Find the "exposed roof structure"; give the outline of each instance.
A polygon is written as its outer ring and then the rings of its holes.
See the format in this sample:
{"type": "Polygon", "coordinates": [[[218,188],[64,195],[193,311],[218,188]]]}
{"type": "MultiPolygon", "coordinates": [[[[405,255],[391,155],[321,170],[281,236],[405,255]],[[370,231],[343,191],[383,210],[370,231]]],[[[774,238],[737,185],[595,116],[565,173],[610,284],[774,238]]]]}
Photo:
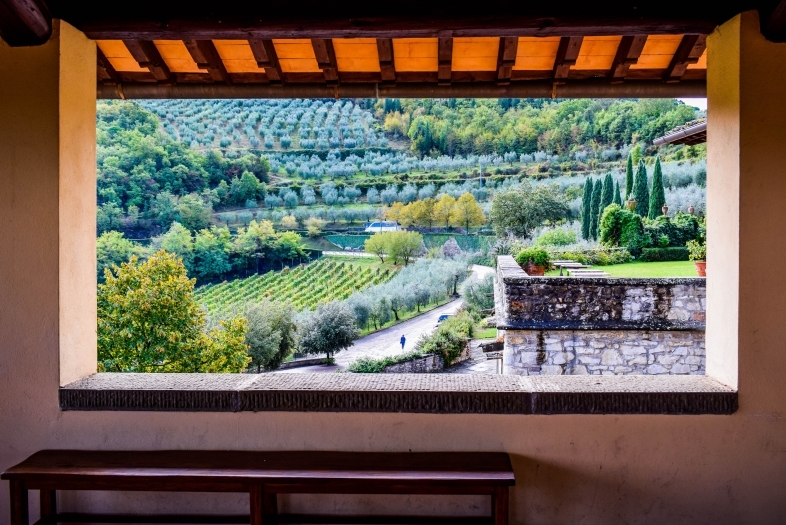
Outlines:
{"type": "Polygon", "coordinates": [[[565,1],[553,4],[490,0],[486,2],[401,0],[395,3],[320,2],[313,0],[282,2],[153,0],[98,4],[60,0],[0,0],[0,36],[11,45],[32,45],[46,41],[52,29],[52,17],[62,18],[98,42],[99,97],[337,97],[410,96],[437,97],[702,96],[705,91],[706,68],[705,37],[719,24],[742,10],[758,8],[766,34],[775,40],[786,37],[786,1],[754,0],[718,3],[669,0],[637,6],[629,3],[565,1]]]}
{"type": "Polygon", "coordinates": [[[693,121],[677,127],[666,133],[664,136],[654,139],[653,145],[677,144],[694,145],[704,143],[707,141],[706,135],[707,123],[706,118],[693,121]]]}

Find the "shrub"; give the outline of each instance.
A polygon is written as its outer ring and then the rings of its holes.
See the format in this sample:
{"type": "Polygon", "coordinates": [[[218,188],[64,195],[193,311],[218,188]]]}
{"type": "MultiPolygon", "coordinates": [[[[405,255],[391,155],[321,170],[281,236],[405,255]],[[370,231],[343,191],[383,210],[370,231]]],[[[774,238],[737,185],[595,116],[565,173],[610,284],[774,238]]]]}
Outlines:
{"type": "Polygon", "coordinates": [[[549,250],[553,259],[566,260],[570,260],[593,266],[602,266],[627,263],[631,261],[632,257],[629,251],[625,248],[617,248],[599,247],[601,248],[579,249],[560,249],[549,250]]]}
{"type": "Polygon", "coordinates": [[[541,247],[534,246],[532,247],[524,248],[515,257],[516,262],[522,265],[533,264],[531,265],[539,266],[550,267],[551,261],[548,251],[541,247]]]}
{"type": "Polygon", "coordinates": [[[453,364],[463,351],[467,342],[472,336],[474,325],[474,319],[465,310],[442,322],[437,330],[431,335],[425,335],[417,342],[416,348],[423,354],[435,354],[441,357],[446,368],[453,364]]]}
{"type": "Polygon", "coordinates": [[[601,243],[607,246],[623,246],[634,256],[639,255],[642,249],[650,245],[649,239],[645,234],[642,217],[635,213],[623,208],[613,203],[604,210],[601,220],[600,229],[601,235],[600,239],[601,243]]]}
{"type": "Polygon", "coordinates": [[[535,244],[541,246],[564,246],[576,243],[577,239],[577,236],[575,232],[560,228],[556,228],[542,234],[535,240],[535,244]]]}
{"type": "Polygon", "coordinates": [[[665,248],[646,248],[642,250],[642,254],[640,260],[647,262],[670,261],[685,261],[689,259],[689,252],[687,247],[667,247],[665,248]]]}
{"type": "Polygon", "coordinates": [[[686,243],[686,246],[688,250],[690,260],[695,261],[706,261],[706,243],[695,240],[691,240],[686,243]]]}
{"type": "Polygon", "coordinates": [[[347,368],[347,372],[360,373],[382,373],[386,367],[410,361],[421,358],[424,354],[418,351],[413,351],[403,354],[381,358],[363,357],[352,363],[347,368]]]}

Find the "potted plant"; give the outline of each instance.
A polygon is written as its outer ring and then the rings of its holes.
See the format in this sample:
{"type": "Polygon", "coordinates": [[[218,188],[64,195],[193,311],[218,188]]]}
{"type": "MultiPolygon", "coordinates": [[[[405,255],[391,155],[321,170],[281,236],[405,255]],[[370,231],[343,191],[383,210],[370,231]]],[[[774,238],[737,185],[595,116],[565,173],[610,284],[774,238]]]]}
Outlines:
{"type": "Polygon", "coordinates": [[[702,277],[706,277],[706,243],[695,240],[691,240],[686,243],[689,253],[689,258],[694,262],[698,276],[702,277]]]}
{"type": "Polygon", "coordinates": [[[550,257],[548,253],[545,249],[539,247],[533,246],[521,250],[516,257],[517,262],[528,275],[533,276],[543,276],[547,270],[551,267],[550,257]]]}

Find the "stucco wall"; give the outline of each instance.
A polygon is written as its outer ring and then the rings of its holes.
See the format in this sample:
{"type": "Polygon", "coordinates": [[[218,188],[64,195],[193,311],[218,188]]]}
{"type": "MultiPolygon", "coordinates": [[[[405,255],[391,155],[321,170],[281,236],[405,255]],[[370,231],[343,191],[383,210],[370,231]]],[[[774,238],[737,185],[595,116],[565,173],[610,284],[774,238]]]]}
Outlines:
{"type": "MultiPolygon", "coordinates": [[[[782,96],[782,79],[786,77],[786,46],[766,43],[758,34],[755,16],[727,24],[709,40],[710,68],[744,58],[743,77],[709,74],[710,114],[708,332],[718,331],[716,350],[708,338],[708,372],[712,353],[720,376],[735,384],[739,368],[740,410],[732,416],[504,416],[320,413],[135,413],[59,412],[56,391],[60,381],[58,292],[60,284],[58,233],[61,227],[58,211],[58,109],[57,52],[52,43],[40,48],[10,50],[0,42],[0,292],[0,469],[42,448],[159,449],[323,449],[368,451],[497,450],[511,453],[519,484],[512,492],[511,513],[513,523],[540,524],[582,523],[723,524],[782,523],[786,512],[783,483],[786,478],[786,385],[780,364],[784,356],[783,331],[786,308],[786,273],[760,270],[763,256],[772,261],[786,260],[786,240],[781,231],[786,219],[782,198],[786,191],[786,97],[782,96]],[[739,142],[729,138],[713,148],[714,131],[740,125],[739,142]],[[736,105],[721,94],[738,84],[741,102],[736,105]],[[739,194],[732,183],[735,169],[742,173],[739,194]],[[739,264],[739,287],[727,275],[739,264]],[[736,349],[739,342],[739,366],[728,363],[736,349]],[[721,216],[739,212],[739,225],[721,216]],[[715,326],[713,314],[727,326],[715,326]],[[739,54],[729,51],[738,42],[739,54]]],[[[94,494],[90,510],[220,510],[213,504],[243,506],[242,496],[143,495],[142,501],[125,494],[94,494]]],[[[314,505],[325,511],[374,507],[381,499],[374,497],[336,498],[302,496],[293,505],[314,505]]],[[[401,497],[393,504],[404,511],[428,513],[454,507],[442,499],[401,497]]],[[[92,265],[94,254],[62,246],[79,264],[92,265]]],[[[7,484],[0,485],[0,524],[8,520],[7,484]]],[[[66,496],[68,506],[85,505],[89,496],[66,496]]],[[[484,502],[462,499],[461,505],[483,510],[484,502]]],[[[90,324],[80,316],[70,328],[88,330],[90,324]]],[[[85,209],[78,218],[90,224],[95,220],[85,209]]]]}

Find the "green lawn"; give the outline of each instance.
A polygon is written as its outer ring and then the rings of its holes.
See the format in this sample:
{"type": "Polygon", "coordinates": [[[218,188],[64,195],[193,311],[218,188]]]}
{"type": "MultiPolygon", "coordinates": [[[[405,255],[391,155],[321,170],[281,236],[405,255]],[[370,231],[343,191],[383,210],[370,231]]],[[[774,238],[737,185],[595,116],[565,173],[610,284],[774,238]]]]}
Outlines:
{"type": "MultiPolygon", "coordinates": [[[[594,269],[605,271],[614,277],[640,277],[645,278],[656,277],[696,277],[697,275],[693,261],[671,261],[669,262],[634,262],[616,265],[591,267],[594,269]]],[[[559,270],[548,272],[548,276],[559,276],[559,270]]]]}

